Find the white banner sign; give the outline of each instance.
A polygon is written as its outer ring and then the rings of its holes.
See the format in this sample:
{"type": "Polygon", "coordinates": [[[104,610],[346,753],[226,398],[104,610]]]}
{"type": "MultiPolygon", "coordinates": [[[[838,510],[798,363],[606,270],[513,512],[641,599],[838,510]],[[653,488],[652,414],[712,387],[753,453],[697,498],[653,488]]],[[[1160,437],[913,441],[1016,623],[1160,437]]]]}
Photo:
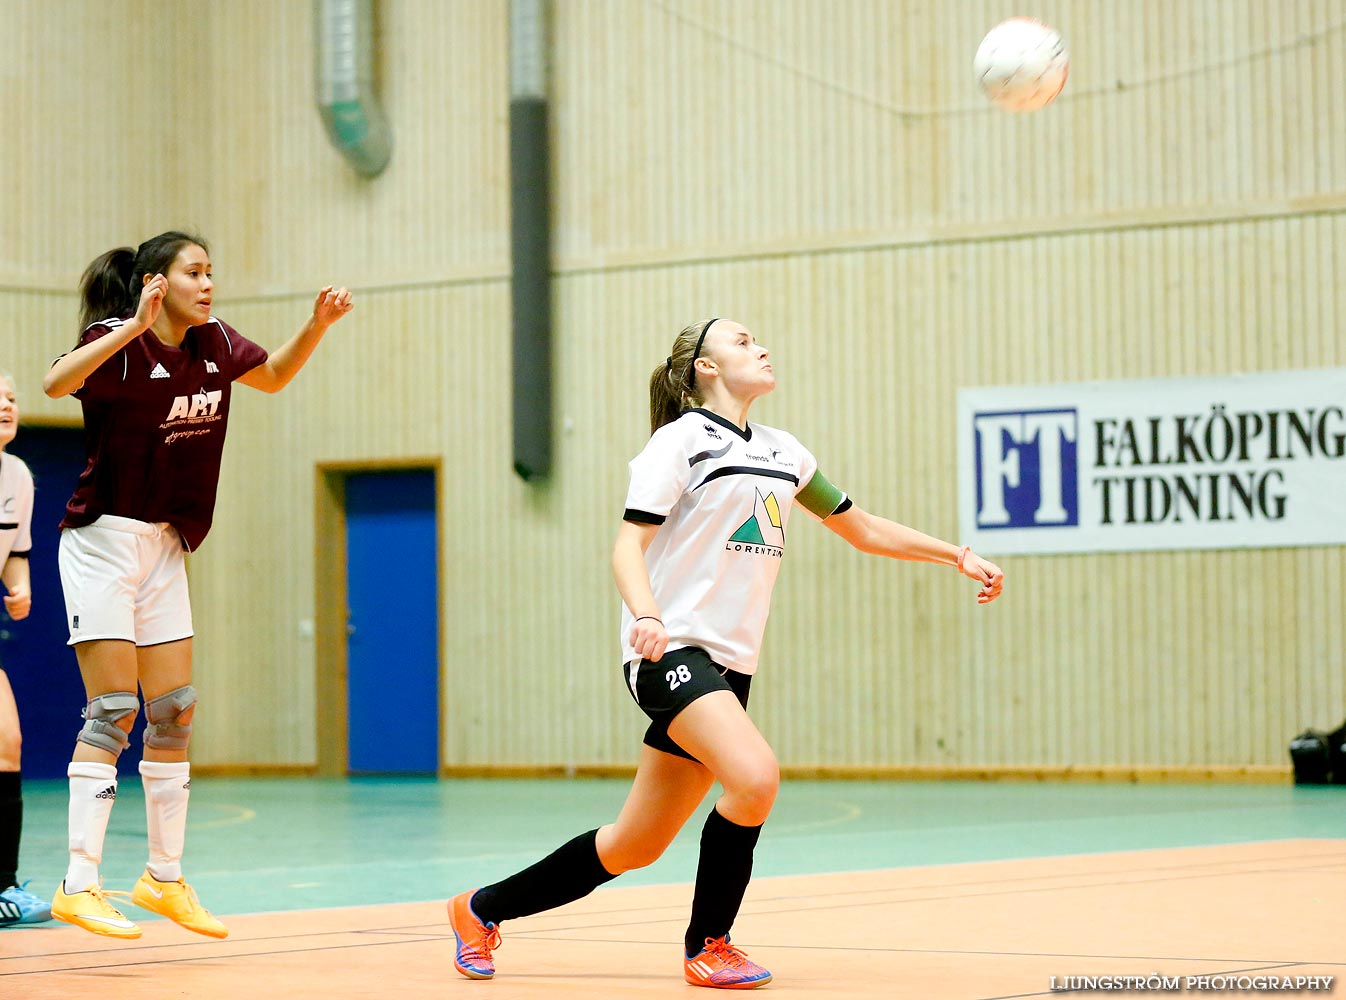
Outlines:
{"type": "Polygon", "coordinates": [[[1318,369],[1241,375],[959,389],[957,409],[961,541],[988,555],[1004,554],[1332,545],[1346,541],[1346,369],[1318,369]]]}

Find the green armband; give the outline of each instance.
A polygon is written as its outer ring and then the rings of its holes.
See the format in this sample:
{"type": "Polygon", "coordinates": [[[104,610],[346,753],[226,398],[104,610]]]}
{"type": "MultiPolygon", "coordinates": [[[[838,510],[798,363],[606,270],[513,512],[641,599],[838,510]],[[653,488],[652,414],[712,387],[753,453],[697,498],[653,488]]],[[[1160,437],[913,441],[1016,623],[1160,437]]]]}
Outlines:
{"type": "Polygon", "coordinates": [[[799,504],[819,518],[824,519],[836,512],[847,500],[845,494],[831,483],[820,471],[816,471],[808,482],[796,495],[796,499],[799,504]]]}

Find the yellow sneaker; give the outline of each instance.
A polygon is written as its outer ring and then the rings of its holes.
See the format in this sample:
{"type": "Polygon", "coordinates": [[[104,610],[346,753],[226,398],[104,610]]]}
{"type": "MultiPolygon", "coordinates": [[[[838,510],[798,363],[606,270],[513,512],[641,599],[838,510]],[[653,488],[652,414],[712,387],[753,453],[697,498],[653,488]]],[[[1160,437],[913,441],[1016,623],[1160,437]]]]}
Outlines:
{"type": "Polygon", "coordinates": [[[221,939],[227,937],[228,929],[201,905],[194,890],[181,879],[168,882],[159,882],[147,870],[136,883],[131,893],[131,902],[137,906],[166,917],[187,929],[208,936],[221,939]]]}
{"type": "Polygon", "coordinates": [[[53,899],[51,910],[52,917],[82,928],[96,934],[124,939],[135,939],[141,937],[142,932],[139,926],[129,920],[108,901],[105,892],[97,885],[92,885],[84,890],[68,894],[62,881],[53,899]]]}

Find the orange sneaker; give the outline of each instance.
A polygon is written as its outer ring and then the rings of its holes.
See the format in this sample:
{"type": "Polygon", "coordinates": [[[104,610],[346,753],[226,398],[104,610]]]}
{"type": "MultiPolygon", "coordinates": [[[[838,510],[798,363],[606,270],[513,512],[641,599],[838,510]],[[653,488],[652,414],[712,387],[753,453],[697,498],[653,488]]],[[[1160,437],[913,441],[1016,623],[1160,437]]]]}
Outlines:
{"type": "Polygon", "coordinates": [[[82,890],[67,894],[64,880],[58,887],[52,903],[51,913],[54,918],[74,925],[97,934],[122,939],[135,939],[141,936],[141,929],[128,919],[107,900],[109,893],[105,893],[99,885],[91,885],[82,890]]]}
{"type": "Polygon", "coordinates": [[[769,971],[747,959],[746,953],[729,943],[727,936],[723,938],[706,938],[704,949],[694,956],[685,958],[684,975],[688,983],[697,986],[728,989],[751,989],[766,985],[773,978],[769,971]]]}
{"type": "Polygon", "coordinates": [[[159,882],[147,869],[134,886],[129,899],[134,905],[166,917],[187,929],[213,938],[222,939],[228,936],[228,928],[201,905],[194,889],[181,878],[170,882],[159,882]]]}
{"type": "Polygon", "coordinates": [[[471,909],[471,899],[476,890],[470,890],[458,895],[448,902],[447,907],[450,922],[456,941],[455,967],[458,972],[469,979],[488,980],[494,977],[495,969],[491,953],[501,945],[501,935],[496,923],[483,923],[471,909]]]}

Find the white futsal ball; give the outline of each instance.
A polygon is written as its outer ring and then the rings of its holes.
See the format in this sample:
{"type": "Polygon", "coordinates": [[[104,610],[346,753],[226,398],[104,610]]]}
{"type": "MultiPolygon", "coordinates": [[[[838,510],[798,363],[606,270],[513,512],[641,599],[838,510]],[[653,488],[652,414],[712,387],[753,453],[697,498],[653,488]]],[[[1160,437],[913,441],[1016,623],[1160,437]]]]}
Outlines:
{"type": "Polygon", "coordinates": [[[979,84],[988,98],[1004,109],[1021,112],[1037,110],[1051,103],[1064,87],[1069,69],[1069,57],[1060,34],[1053,28],[1033,18],[1015,17],[996,25],[983,39],[974,57],[974,71],[979,84]]]}

